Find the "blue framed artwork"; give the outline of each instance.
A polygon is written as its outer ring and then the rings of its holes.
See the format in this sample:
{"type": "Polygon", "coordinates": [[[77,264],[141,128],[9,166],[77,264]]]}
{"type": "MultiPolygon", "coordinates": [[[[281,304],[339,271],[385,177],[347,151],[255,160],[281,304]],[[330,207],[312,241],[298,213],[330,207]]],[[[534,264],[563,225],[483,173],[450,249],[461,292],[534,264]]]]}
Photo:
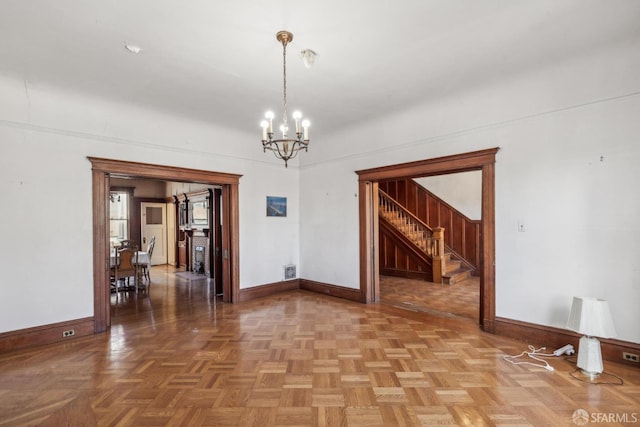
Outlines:
{"type": "Polygon", "coordinates": [[[287,217],[287,201],[286,197],[282,197],[266,196],[266,216],[283,217],[287,217]]]}

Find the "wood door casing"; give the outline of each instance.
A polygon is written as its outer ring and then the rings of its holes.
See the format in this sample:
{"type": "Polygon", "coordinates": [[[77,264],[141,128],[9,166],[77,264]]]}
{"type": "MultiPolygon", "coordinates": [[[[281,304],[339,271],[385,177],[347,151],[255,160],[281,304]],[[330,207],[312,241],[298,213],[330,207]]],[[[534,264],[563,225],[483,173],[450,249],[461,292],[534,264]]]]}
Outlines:
{"type": "Polygon", "coordinates": [[[222,238],[224,251],[228,256],[223,260],[224,302],[235,302],[239,293],[239,195],[239,180],[242,175],[183,168],[92,157],[87,157],[92,165],[93,238],[94,298],[94,333],[107,331],[111,323],[110,311],[109,260],[108,221],[108,201],[110,175],[125,176],[125,177],[217,185],[222,188],[222,196],[225,201],[223,205],[223,229],[222,238]]]}
{"type": "Polygon", "coordinates": [[[363,302],[374,302],[379,300],[379,287],[376,276],[378,272],[378,232],[370,223],[377,223],[377,210],[366,201],[377,200],[377,183],[384,180],[404,178],[420,177],[475,170],[482,170],[482,211],[480,269],[480,294],[479,323],[485,331],[495,333],[495,159],[499,147],[483,150],[436,158],[357,171],[359,183],[360,211],[359,215],[360,225],[360,289],[363,302]]]}

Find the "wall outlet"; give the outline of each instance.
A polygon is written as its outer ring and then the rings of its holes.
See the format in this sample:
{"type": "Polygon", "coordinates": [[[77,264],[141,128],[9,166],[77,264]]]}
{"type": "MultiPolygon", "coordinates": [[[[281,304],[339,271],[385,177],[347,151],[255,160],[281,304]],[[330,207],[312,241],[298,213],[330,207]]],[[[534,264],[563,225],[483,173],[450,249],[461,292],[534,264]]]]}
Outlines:
{"type": "Polygon", "coordinates": [[[63,331],[62,334],[63,337],[69,337],[75,335],[75,332],[72,328],[71,330],[63,331]]]}
{"type": "Polygon", "coordinates": [[[640,363],[640,355],[626,352],[623,352],[623,359],[629,361],[640,363]]]}

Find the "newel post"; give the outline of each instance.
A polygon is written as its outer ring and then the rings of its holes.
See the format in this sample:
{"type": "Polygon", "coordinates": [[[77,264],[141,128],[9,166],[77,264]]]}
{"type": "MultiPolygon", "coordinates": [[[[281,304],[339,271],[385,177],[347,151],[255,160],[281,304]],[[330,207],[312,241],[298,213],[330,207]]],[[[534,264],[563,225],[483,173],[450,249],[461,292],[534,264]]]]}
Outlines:
{"type": "Polygon", "coordinates": [[[445,270],[444,243],[444,233],[445,229],[441,227],[437,227],[433,229],[434,248],[433,253],[433,282],[438,283],[442,283],[442,276],[445,270]]]}

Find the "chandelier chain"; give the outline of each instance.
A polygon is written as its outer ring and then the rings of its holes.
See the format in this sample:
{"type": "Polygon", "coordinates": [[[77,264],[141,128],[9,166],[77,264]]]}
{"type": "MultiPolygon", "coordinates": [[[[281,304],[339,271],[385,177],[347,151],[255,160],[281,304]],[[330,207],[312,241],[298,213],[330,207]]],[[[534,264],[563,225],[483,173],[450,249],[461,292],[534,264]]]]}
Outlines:
{"type": "Polygon", "coordinates": [[[285,127],[287,127],[287,85],[286,62],[286,52],[287,42],[286,39],[283,43],[283,122],[285,127]]]}

